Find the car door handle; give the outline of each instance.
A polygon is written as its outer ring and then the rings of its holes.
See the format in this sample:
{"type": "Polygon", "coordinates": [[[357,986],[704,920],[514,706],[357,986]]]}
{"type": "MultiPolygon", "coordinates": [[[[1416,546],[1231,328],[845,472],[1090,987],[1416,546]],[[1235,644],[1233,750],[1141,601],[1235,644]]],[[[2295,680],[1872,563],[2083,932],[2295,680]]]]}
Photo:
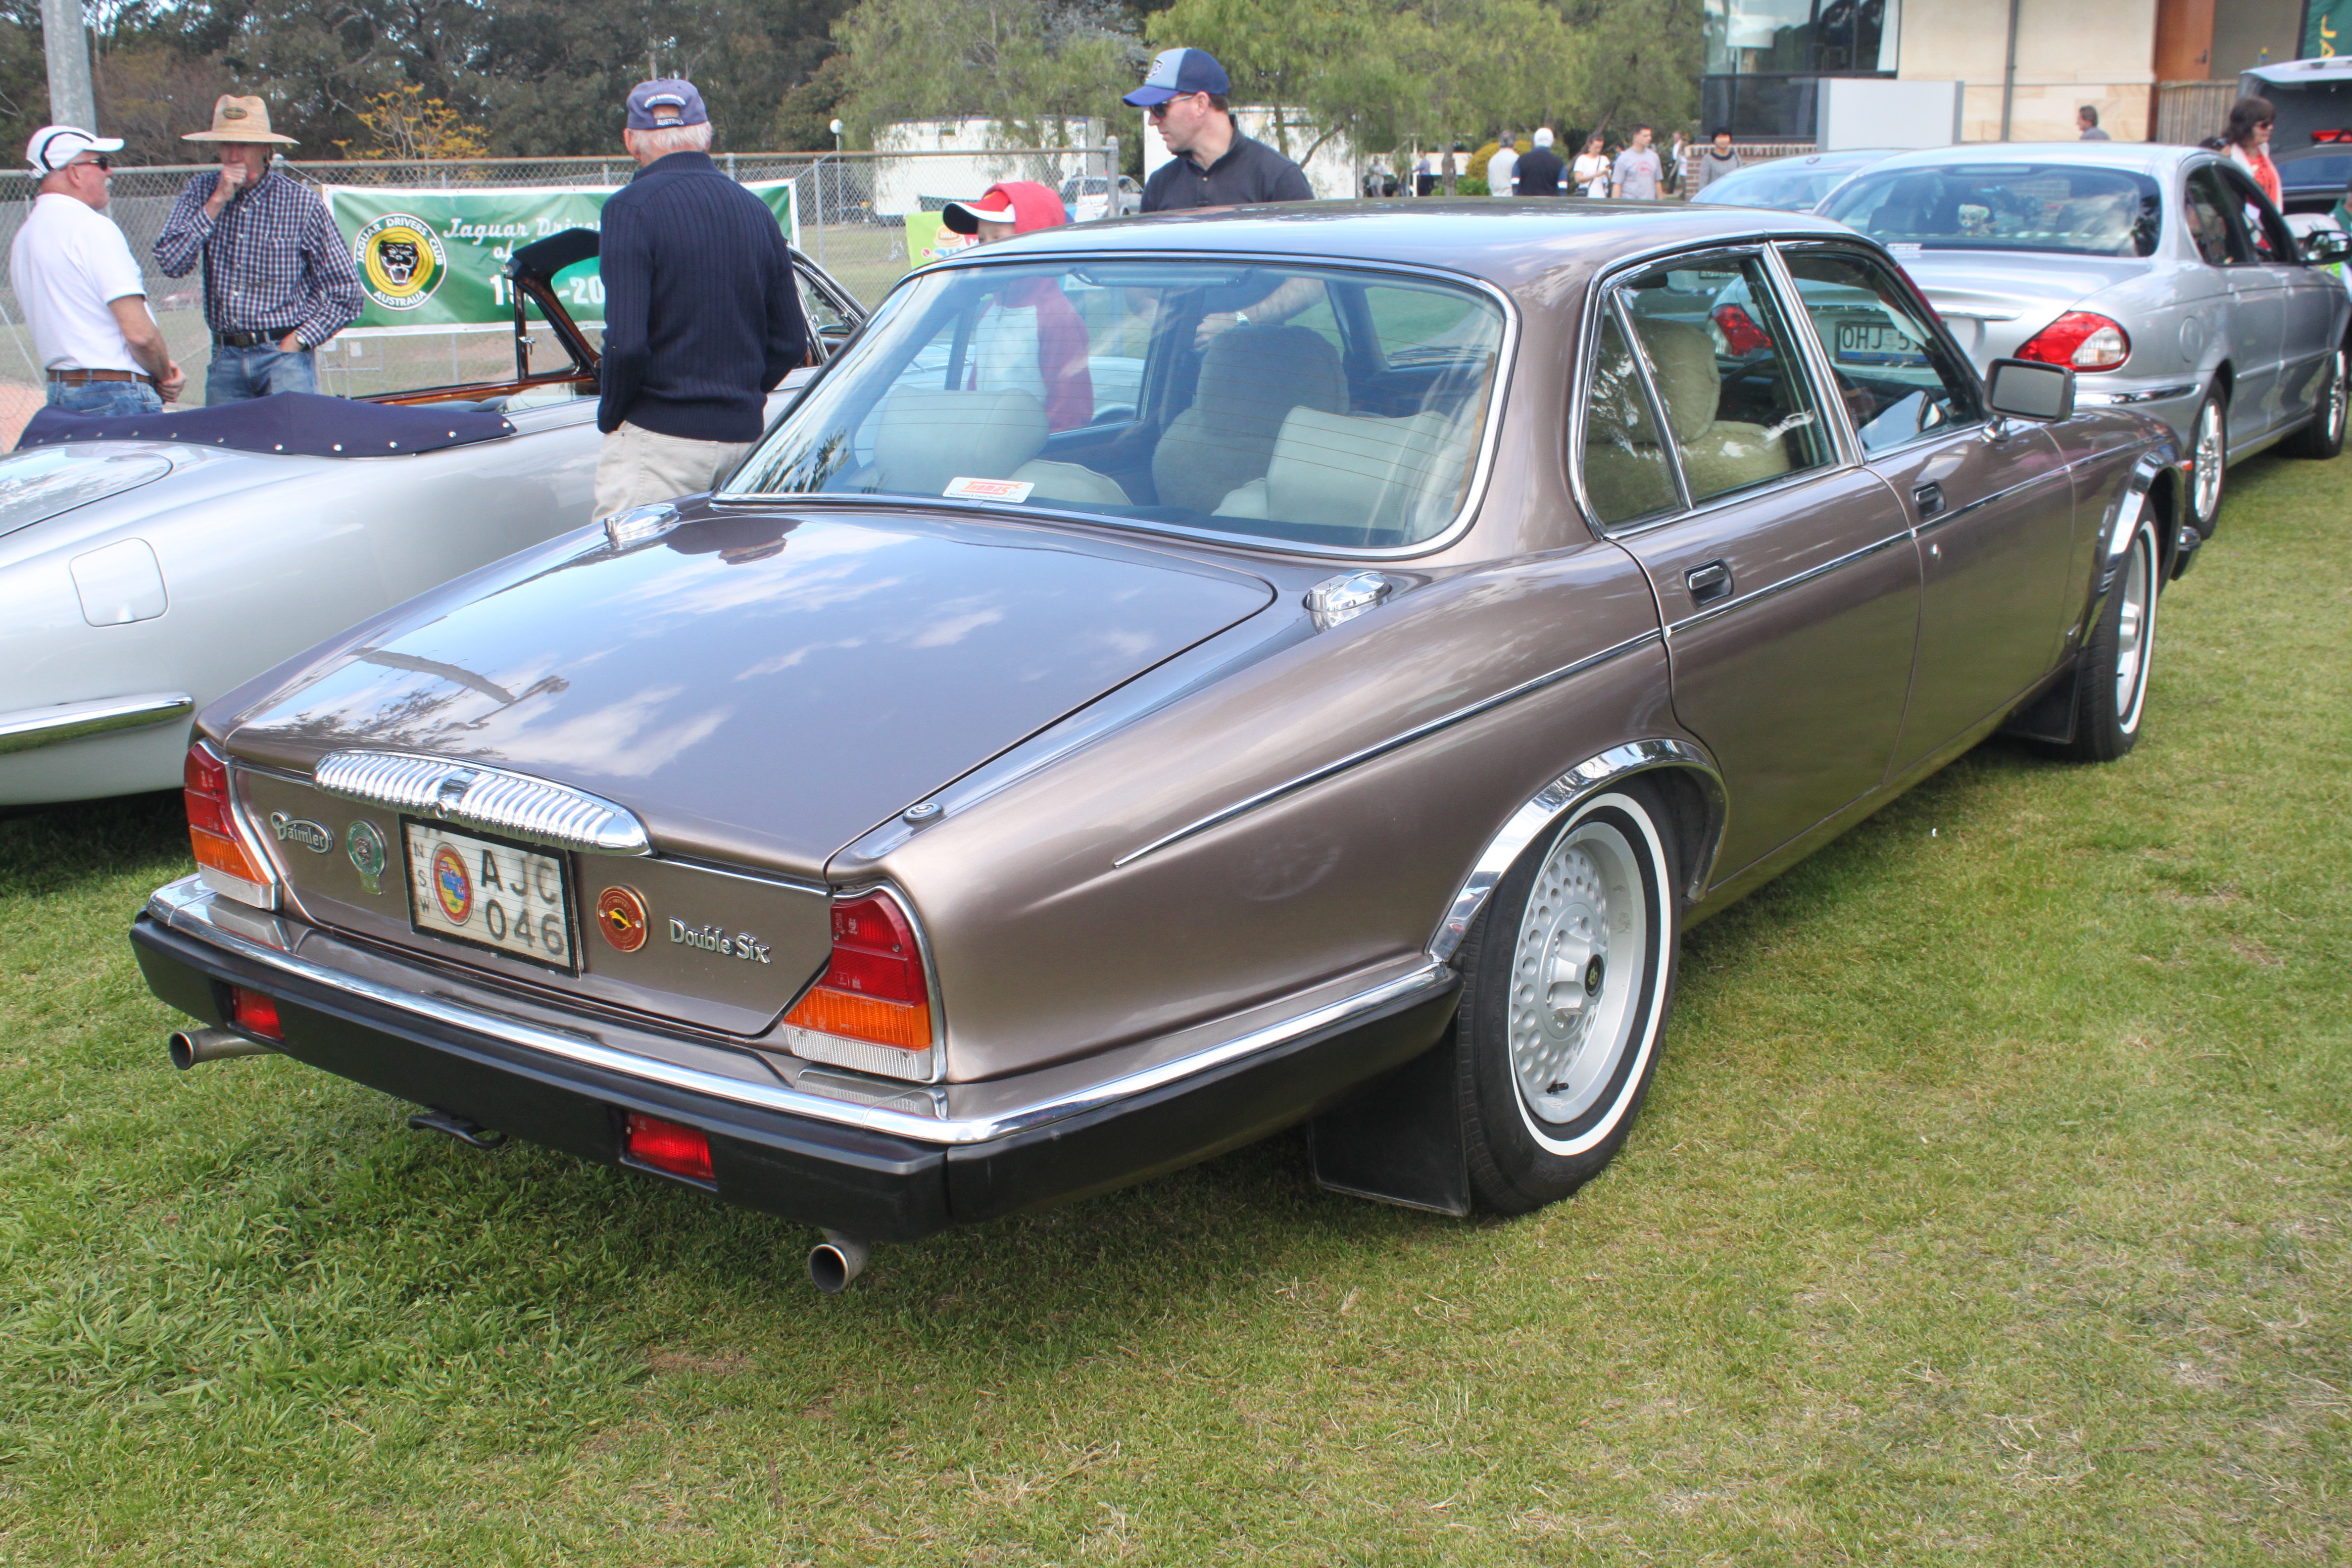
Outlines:
{"type": "Polygon", "coordinates": [[[1928,482],[1914,488],[1913,496],[1919,516],[1924,519],[1937,515],[1944,510],[1945,502],[1939,483],[1928,482]]]}
{"type": "Polygon", "coordinates": [[[1696,605],[1703,605],[1728,597],[1733,590],[1733,577],[1725,561],[1717,560],[1688,570],[1685,574],[1685,585],[1696,605]]]}

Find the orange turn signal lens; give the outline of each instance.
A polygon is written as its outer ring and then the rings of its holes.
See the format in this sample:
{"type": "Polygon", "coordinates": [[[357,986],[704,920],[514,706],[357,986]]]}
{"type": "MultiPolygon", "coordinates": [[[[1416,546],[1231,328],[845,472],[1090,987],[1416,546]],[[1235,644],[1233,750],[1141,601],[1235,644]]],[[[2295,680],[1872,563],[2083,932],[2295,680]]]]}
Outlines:
{"type": "Polygon", "coordinates": [[[825,988],[822,984],[807,993],[784,1018],[786,1024],[821,1033],[912,1051],[927,1050],[932,1043],[930,1010],[927,1002],[905,1005],[825,988]]]}

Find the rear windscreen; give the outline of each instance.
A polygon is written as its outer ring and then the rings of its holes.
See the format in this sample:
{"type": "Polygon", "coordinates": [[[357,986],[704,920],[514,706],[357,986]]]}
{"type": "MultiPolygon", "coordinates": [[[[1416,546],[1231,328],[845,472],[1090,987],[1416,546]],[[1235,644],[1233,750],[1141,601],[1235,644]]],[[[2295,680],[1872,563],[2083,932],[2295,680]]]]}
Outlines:
{"type": "Polygon", "coordinates": [[[1901,169],[1864,174],[1835,195],[1822,208],[1824,214],[1886,244],[1916,244],[1929,249],[2015,250],[2131,258],[2153,255],[2160,229],[2161,195],[2154,179],[2130,171],[2072,165],[2003,163],[1901,169]]]}

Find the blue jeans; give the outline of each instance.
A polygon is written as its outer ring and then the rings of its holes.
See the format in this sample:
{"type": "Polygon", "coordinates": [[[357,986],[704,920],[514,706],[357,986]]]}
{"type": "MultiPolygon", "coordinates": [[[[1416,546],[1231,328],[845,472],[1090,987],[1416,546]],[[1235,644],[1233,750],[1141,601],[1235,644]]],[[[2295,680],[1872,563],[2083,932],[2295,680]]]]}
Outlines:
{"type": "Polygon", "coordinates": [[[288,353],[271,345],[238,349],[215,344],[205,380],[206,405],[214,405],[282,393],[314,393],[318,391],[315,353],[310,349],[288,353]]]}
{"type": "Polygon", "coordinates": [[[97,416],[133,416],[160,411],[163,405],[158,393],[148,383],[111,381],[71,383],[50,381],[47,384],[47,405],[78,414],[97,416]]]}

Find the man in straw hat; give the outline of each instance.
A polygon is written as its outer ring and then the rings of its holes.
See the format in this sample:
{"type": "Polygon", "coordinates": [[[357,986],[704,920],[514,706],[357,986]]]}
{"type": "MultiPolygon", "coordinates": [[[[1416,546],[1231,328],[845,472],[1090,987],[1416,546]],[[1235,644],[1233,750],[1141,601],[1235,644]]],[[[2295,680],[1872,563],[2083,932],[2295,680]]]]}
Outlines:
{"type": "Polygon", "coordinates": [[[212,127],[183,140],[217,144],[219,172],[191,176],[174,204],[152,252],[165,276],[183,277],[203,259],[205,316],[214,336],[205,401],[214,405],[279,393],[317,391],[315,350],[360,314],[364,299],[350,254],[318,193],[270,167],[272,145],[294,145],[294,139],[272,132],[266,103],[258,97],[223,96],[216,101],[212,127]]]}

